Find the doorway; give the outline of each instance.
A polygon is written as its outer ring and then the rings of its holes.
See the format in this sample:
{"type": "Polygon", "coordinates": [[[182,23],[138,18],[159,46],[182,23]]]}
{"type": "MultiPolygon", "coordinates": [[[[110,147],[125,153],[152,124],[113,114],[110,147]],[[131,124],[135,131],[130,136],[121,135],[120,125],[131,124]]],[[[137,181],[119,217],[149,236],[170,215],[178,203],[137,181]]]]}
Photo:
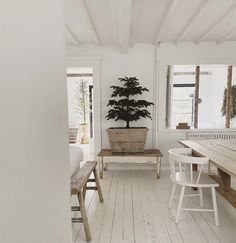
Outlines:
{"type": "Polygon", "coordinates": [[[94,105],[93,96],[93,67],[67,67],[67,74],[68,110],[69,128],[74,132],[74,136],[70,143],[74,143],[74,146],[80,147],[83,151],[85,161],[90,160],[94,160],[94,113],[93,109],[94,105]]]}
{"type": "MultiPolygon", "coordinates": [[[[75,78],[71,77],[68,77],[68,80],[76,79],[79,84],[81,79],[87,82],[88,87],[87,88],[88,99],[93,101],[89,101],[88,113],[88,117],[87,121],[88,125],[88,131],[89,145],[84,146],[82,147],[87,147],[87,151],[84,160],[89,159],[96,159],[97,155],[101,149],[102,145],[101,143],[102,139],[101,132],[101,106],[100,101],[101,103],[100,94],[101,90],[100,86],[101,66],[101,57],[97,56],[98,57],[67,57],[67,72],[72,74],[68,76],[72,76],[77,72],[79,77],[75,78]]],[[[81,143],[81,134],[79,134],[76,145],[81,143]]],[[[72,119],[72,121],[69,121],[69,125],[75,124],[76,119],[72,119]]],[[[72,101],[71,99],[69,102],[69,93],[68,95],[68,107],[72,101]]],[[[69,108],[69,113],[73,111],[72,105],[69,108]]],[[[69,92],[69,86],[67,91],[69,92]]],[[[76,83],[76,80],[73,82],[76,83]]],[[[78,122],[76,125],[78,126],[78,122]]]]}

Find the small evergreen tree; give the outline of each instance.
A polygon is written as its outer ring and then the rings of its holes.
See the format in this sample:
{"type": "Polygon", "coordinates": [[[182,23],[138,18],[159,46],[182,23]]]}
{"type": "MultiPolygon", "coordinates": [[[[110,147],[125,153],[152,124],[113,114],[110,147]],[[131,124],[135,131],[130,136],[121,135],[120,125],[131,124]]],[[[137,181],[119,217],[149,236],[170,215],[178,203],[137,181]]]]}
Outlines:
{"type": "Polygon", "coordinates": [[[141,95],[144,91],[149,91],[147,88],[140,86],[137,77],[126,77],[124,78],[119,78],[120,82],[123,82],[123,86],[110,86],[113,90],[111,97],[114,98],[119,98],[117,99],[113,99],[109,100],[107,106],[114,107],[109,110],[107,116],[106,115],[107,120],[111,119],[118,120],[122,120],[126,122],[126,128],[130,128],[130,122],[139,120],[141,117],[146,118],[151,118],[151,114],[146,108],[154,104],[145,100],[138,100],[130,97],[137,95],[141,95]]]}

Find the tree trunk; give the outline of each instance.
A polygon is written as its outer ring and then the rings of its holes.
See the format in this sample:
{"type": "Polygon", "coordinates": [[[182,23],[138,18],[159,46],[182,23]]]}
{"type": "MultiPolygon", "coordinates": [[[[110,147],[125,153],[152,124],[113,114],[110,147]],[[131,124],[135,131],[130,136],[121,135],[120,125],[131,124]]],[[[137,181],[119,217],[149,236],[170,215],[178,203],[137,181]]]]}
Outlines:
{"type": "Polygon", "coordinates": [[[199,90],[200,74],[200,66],[198,66],[196,67],[195,76],[195,94],[194,98],[195,96],[194,105],[194,128],[198,128],[198,121],[199,105],[199,90]]]}
{"type": "Polygon", "coordinates": [[[226,116],[225,128],[230,128],[231,114],[232,110],[231,106],[232,108],[232,92],[231,94],[232,88],[231,90],[232,86],[232,71],[233,67],[232,65],[228,67],[227,85],[226,94],[226,110],[225,114],[226,112],[225,118],[226,116]]]}
{"type": "MultiPolygon", "coordinates": [[[[129,105],[127,105],[126,110],[127,108],[128,118],[126,121],[126,128],[130,128],[129,124],[130,120],[130,116],[129,105]]],[[[129,101],[129,94],[127,97],[127,101],[129,101]]]]}

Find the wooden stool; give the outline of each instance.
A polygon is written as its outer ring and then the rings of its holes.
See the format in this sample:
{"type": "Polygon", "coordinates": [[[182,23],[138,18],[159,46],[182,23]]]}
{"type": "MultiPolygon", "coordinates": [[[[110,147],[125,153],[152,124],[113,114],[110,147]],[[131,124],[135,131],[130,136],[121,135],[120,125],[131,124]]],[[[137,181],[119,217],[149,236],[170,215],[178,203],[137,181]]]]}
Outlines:
{"type": "Polygon", "coordinates": [[[103,198],[100,184],[99,179],[96,168],[97,162],[95,161],[88,161],[82,166],[77,174],[72,178],[71,185],[71,195],[77,195],[78,200],[79,202],[79,206],[72,206],[71,209],[73,211],[80,211],[81,213],[81,218],[72,218],[72,223],[83,223],[86,238],[87,242],[91,240],[91,236],[85,205],[84,203],[86,194],[86,190],[97,190],[99,196],[100,202],[103,202],[103,198]],[[95,182],[96,186],[87,186],[88,181],[89,182],[95,182]],[[90,176],[93,171],[94,179],[89,179],[90,176]]]}

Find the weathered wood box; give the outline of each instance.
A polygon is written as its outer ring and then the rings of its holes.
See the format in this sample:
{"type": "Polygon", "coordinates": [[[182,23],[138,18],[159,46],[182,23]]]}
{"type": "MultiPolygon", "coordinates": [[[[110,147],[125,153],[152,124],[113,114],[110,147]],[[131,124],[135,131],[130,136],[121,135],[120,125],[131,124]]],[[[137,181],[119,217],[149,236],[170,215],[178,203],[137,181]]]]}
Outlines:
{"type": "Polygon", "coordinates": [[[144,150],[148,128],[144,127],[134,127],[132,128],[111,128],[107,129],[107,131],[109,139],[111,146],[112,152],[144,152],[144,150]]]}

